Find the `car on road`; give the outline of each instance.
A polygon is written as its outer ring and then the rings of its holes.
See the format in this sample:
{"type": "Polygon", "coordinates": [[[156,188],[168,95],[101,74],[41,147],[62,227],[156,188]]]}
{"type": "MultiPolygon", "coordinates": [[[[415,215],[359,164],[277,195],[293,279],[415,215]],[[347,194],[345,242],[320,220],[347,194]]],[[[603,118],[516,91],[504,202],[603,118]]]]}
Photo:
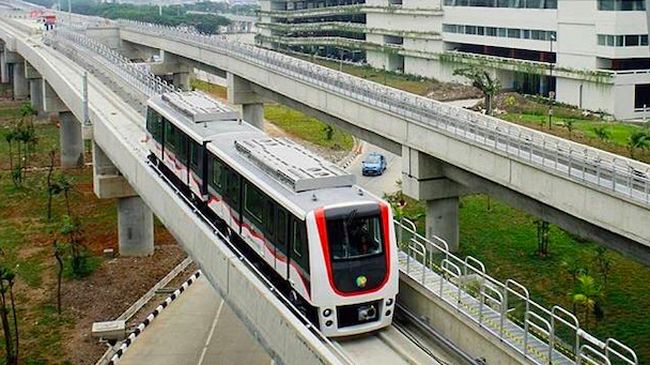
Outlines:
{"type": "Polygon", "coordinates": [[[385,170],[386,170],[387,166],[386,158],[383,154],[376,152],[372,152],[366,156],[362,162],[362,175],[366,176],[371,175],[382,175],[385,170]]]}

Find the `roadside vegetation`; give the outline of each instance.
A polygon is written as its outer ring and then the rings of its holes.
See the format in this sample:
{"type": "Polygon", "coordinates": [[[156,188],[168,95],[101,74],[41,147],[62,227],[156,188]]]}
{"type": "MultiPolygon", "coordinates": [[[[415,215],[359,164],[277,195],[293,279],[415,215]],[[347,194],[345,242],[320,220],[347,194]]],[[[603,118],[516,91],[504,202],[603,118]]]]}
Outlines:
{"type": "MultiPolygon", "coordinates": [[[[264,113],[265,119],[281,129],[289,135],[308,142],[322,148],[334,151],[350,151],[353,147],[354,141],[351,135],[335,127],[330,126],[320,121],[305,114],[285,106],[278,104],[265,104],[264,109],[264,113]]],[[[195,79],[191,81],[191,86],[197,90],[201,90],[221,99],[227,99],[227,90],[225,87],[195,79]]]]}
{"type": "Polygon", "coordinates": [[[113,319],[184,258],[184,254],[169,235],[158,223],[156,230],[157,252],[150,258],[133,259],[129,258],[112,259],[101,256],[105,248],[117,249],[116,200],[98,200],[92,190],[92,168],[85,167],[67,170],[59,169],[59,132],[56,121],[36,119],[30,105],[0,99],[0,325],[0,365],[25,364],[35,365],[93,363],[106,348],[89,338],[91,322],[113,319]],[[137,269],[138,275],[124,275],[137,269]]]}
{"type": "MultiPolygon", "coordinates": [[[[558,304],[575,313],[583,326],[600,338],[614,337],[632,347],[640,357],[640,364],[650,363],[650,322],[647,317],[647,310],[650,306],[650,268],[643,265],[632,259],[570,234],[553,225],[548,226],[546,247],[542,246],[538,234],[541,222],[535,217],[481,194],[462,196],[460,203],[459,217],[460,223],[460,258],[470,255],[484,262],[489,274],[501,280],[512,278],[523,284],[529,289],[534,300],[547,307],[558,304]]],[[[419,231],[425,233],[424,205],[397,192],[385,197],[392,203],[396,212],[415,221],[419,231]],[[402,209],[398,206],[401,199],[404,203],[402,209]]]]}

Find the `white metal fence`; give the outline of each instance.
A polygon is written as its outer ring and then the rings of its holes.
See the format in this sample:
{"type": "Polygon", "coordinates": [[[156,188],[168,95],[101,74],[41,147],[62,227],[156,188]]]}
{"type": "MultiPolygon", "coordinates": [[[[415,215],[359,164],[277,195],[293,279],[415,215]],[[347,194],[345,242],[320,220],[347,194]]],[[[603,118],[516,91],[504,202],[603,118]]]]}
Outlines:
{"type": "Polygon", "coordinates": [[[308,82],[315,86],[422,124],[458,139],[521,160],[546,171],[552,170],[572,180],[616,194],[646,205],[650,205],[650,166],[643,163],[500,120],[495,118],[378,84],[286,55],[252,46],[229,41],[220,37],[197,33],[190,30],[147,23],[122,20],[118,22],[122,29],[191,44],[260,66],[271,71],[308,82]]]}
{"type": "Polygon", "coordinates": [[[445,301],[489,333],[495,336],[533,363],[541,365],[570,363],[600,365],[638,365],[638,358],[633,350],[614,338],[601,341],[584,330],[574,314],[557,304],[549,310],[531,299],[528,289],[516,281],[511,279],[502,282],[487,274],[484,263],[470,256],[463,259],[451,253],[446,242],[436,236],[430,240],[417,233],[415,224],[407,219],[395,222],[400,250],[405,253],[406,262],[401,265],[402,271],[429,290],[433,294],[445,301]]]}

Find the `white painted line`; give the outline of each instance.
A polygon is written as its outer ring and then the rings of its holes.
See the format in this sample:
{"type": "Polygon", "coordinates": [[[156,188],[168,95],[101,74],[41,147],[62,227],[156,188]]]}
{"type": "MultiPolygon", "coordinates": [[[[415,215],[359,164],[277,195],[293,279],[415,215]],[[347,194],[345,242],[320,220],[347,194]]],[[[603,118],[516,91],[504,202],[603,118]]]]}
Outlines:
{"type": "Polygon", "coordinates": [[[211,329],[207,338],[205,344],[198,362],[197,365],[201,365],[202,364],[206,354],[210,342],[215,330],[218,320],[219,320],[221,311],[225,301],[222,299],[218,309],[211,327],[211,329]]]}

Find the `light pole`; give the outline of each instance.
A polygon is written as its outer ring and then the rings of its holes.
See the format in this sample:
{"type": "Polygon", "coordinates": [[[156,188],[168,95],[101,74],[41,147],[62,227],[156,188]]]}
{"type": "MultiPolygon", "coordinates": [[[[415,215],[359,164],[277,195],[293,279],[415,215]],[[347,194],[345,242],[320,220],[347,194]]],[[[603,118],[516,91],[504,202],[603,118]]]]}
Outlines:
{"type": "Polygon", "coordinates": [[[549,64],[549,79],[547,84],[548,90],[548,94],[550,101],[548,113],[548,128],[552,130],[552,121],[553,107],[555,95],[555,91],[551,90],[552,81],[553,73],[553,60],[551,59],[553,51],[553,43],[556,39],[555,33],[551,33],[549,38],[550,40],[549,64]]]}

